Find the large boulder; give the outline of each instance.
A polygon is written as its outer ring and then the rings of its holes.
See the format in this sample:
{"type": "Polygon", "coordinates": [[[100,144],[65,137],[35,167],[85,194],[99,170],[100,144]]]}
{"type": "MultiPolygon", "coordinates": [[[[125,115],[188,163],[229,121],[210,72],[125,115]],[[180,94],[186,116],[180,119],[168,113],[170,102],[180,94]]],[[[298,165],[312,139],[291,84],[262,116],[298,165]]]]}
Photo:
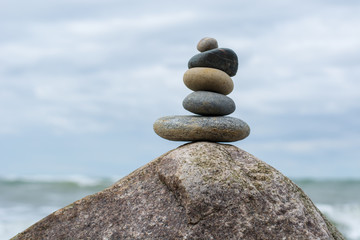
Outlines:
{"type": "Polygon", "coordinates": [[[248,239],[344,239],[336,229],[321,213],[299,187],[278,171],[250,154],[234,146],[207,142],[199,142],[184,145],[163,155],[127,176],[103,191],[86,197],[51,214],[12,239],[248,239]]]}

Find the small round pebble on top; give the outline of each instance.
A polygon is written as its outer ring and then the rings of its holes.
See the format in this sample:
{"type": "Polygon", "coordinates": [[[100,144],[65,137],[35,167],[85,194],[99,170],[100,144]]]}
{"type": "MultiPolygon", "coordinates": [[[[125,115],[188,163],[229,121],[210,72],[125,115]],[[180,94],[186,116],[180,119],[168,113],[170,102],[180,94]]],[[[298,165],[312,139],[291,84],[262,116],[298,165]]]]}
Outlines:
{"type": "Polygon", "coordinates": [[[218,48],[218,44],[216,39],[208,37],[206,37],[202,39],[198,42],[197,49],[201,52],[202,52],[213,49],[218,48]]]}

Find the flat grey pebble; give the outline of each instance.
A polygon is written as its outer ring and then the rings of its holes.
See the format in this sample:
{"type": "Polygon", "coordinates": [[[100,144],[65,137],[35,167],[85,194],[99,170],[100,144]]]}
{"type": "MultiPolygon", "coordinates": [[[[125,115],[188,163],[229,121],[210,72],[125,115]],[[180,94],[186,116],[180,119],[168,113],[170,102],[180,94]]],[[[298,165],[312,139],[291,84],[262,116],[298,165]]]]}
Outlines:
{"type": "Polygon", "coordinates": [[[230,98],[222,94],[206,91],[196,91],[188,95],[183,101],[183,107],[187,110],[193,113],[206,116],[221,116],[228,115],[234,112],[236,107],[234,101],[230,98]]]}
{"type": "Polygon", "coordinates": [[[244,139],[250,134],[250,129],[246,122],[236,118],[220,116],[216,117],[194,116],[167,116],[156,120],[153,126],[154,130],[159,136],[168,140],[177,141],[200,141],[223,142],[232,142],[244,139]]]}

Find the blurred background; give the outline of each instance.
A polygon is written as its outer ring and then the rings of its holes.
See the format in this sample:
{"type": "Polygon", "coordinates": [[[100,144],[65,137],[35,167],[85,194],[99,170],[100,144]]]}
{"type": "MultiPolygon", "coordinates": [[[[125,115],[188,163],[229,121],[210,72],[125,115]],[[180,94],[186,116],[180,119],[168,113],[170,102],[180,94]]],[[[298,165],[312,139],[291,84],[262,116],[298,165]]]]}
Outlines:
{"type": "Polygon", "coordinates": [[[231,115],[247,122],[252,130],[249,138],[232,144],[247,151],[276,168],[300,185],[317,205],[349,239],[360,239],[360,103],[360,2],[327,0],[219,1],[117,1],[71,0],[55,1],[31,0],[0,1],[0,239],[8,239],[53,211],[89,194],[100,190],[164,153],[184,143],[163,140],[152,131],[152,123],[161,116],[190,114],[182,108],[182,100],[191,92],[181,81],[189,59],[198,52],[195,47],[202,37],[215,37],[220,46],[233,49],[239,57],[239,71],[233,79],[236,88],[229,96],[236,102],[237,110],[231,115]]]}

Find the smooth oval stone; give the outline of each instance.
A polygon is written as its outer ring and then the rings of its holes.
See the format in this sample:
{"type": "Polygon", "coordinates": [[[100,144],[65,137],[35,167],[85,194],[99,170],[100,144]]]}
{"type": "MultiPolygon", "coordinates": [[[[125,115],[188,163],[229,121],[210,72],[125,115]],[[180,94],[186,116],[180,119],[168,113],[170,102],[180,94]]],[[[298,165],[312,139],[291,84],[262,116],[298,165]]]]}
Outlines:
{"type": "Polygon", "coordinates": [[[156,134],[165,139],[175,141],[200,141],[223,142],[231,142],[241,140],[247,137],[250,133],[250,128],[245,122],[237,118],[220,116],[216,117],[194,116],[166,116],[168,117],[163,117],[155,121],[153,127],[156,134]]]}
{"type": "Polygon", "coordinates": [[[194,56],[189,60],[188,64],[188,68],[200,67],[204,67],[215,68],[223,71],[227,73],[230,77],[235,76],[238,68],[238,59],[236,54],[233,50],[226,48],[218,48],[200,53],[194,56]]]}
{"type": "Polygon", "coordinates": [[[206,91],[196,91],[188,95],[183,101],[183,107],[187,110],[193,113],[205,116],[221,116],[228,115],[234,112],[236,107],[234,101],[230,98],[222,94],[206,91]]]}
{"type": "Polygon", "coordinates": [[[207,51],[213,49],[218,48],[218,44],[216,39],[208,37],[204,37],[206,38],[202,38],[197,45],[197,50],[201,52],[207,51]]]}
{"type": "Polygon", "coordinates": [[[194,91],[208,91],[217,92],[222,94],[227,95],[233,91],[234,84],[230,76],[224,72],[220,70],[213,68],[196,67],[194,68],[188,69],[185,73],[183,77],[184,84],[190,89],[194,91]]]}

